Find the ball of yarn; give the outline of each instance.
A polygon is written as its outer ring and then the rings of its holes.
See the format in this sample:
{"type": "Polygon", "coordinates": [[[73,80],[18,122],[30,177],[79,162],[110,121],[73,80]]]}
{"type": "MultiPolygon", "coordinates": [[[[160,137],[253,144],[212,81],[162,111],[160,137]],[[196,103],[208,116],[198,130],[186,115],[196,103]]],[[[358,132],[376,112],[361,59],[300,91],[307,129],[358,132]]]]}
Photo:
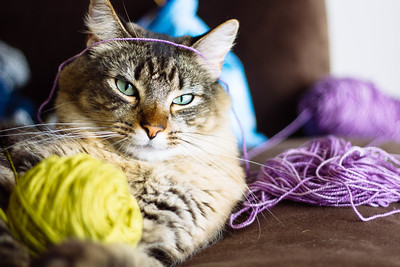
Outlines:
{"type": "Polygon", "coordinates": [[[35,254],[45,251],[49,245],[58,244],[69,238],[83,239],[106,243],[124,243],[136,246],[141,237],[142,227],[142,216],[138,205],[135,199],[130,193],[125,174],[114,166],[103,162],[86,154],[63,157],[53,156],[44,160],[20,177],[11,196],[7,212],[8,225],[16,237],[20,240],[35,254]]]}
{"type": "Polygon", "coordinates": [[[377,138],[400,141],[400,101],[389,97],[385,95],[372,83],[352,78],[340,78],[328,77],[316,83],[306,95],[300,100],[298,108],[300,113],[307,109],[311,114],[311,118],[307,123],[305,128],[307,135],[321,135],[332,134],[346,137],[377,138]]]}

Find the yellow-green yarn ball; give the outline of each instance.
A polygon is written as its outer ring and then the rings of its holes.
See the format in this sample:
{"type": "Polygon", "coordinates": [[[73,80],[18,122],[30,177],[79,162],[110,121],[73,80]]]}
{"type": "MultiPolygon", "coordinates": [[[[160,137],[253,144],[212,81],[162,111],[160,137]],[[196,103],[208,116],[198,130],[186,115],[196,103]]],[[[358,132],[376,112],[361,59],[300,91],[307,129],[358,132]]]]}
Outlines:
{"type": "Polygon", "coordinates": [[[130,193],[129,188],[125,174],[113,165],[105,163],[86,154],[63,157],[53,156],[44,160],[20,177],[11,196],[7,212],[8,225],[16,237],[20,240],[35,254],[45,251],[49,245],[58,244],[69,238],[75,238],[96,241],[104,243],[123,243],[136,246],[141,237],[142,229],[142,216],[138,205],[135,199],[130,193]]]}

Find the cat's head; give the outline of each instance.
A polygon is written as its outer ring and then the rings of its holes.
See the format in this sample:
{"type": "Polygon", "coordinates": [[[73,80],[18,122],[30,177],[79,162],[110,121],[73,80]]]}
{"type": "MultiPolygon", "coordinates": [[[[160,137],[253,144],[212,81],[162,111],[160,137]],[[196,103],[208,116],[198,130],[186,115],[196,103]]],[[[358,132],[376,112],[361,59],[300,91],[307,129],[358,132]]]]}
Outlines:
{"type": "Polygon", "coordinates": [[[228,115],[230,104],[230,98],[218,81],[224,57],[231,48],[238,29],[238,23],[235,19],[228,21],[203,36],[193,38],[188,36],[176,38],[150,32],[132,23],[123,23],[118,17],[108,0],[91,0],[87,20],[88,34],[87,45],[113,38],[153,38],[166,40],[196,49],[205,57],[207,61],[193,51],[166,43],[147,41],[115,41],[99,44],[93,47],[85,54],[64,68],[59,79],[59,90],[56,102],[57,115],[60,121],[66,123],[82,123],[84,129],[88,129],[98,134],[108,133],[109,142],[121,152],[143,160],[162,159],[181,152],[184,147],[197,144],[195,136],[199,138],[210,136],[218,137],[234,140],[230,129],[228,115]]]}

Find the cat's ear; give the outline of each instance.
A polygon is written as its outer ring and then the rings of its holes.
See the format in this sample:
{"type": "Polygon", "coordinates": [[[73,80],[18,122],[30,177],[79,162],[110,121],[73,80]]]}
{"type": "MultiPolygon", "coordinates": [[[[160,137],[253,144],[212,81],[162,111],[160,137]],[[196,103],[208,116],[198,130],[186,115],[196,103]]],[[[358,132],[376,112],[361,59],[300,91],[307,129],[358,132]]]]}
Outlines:
{"type": "Polygon", "coordinates": [[[218,75],[220,74],[222,67],[223,61],[226,55],[232,47],[238,31],[239,25],[239,21],[232,19],[234,20],[229,20],[219,26],[206,34],[199,39],[192,47],[199,51],[212,65],[216,70],[218,75]]]}
{"type": "Polygon", "coordinates": [[[90,0],[89,11],[86,18],[86,25],[89,31],[88,30],[87,47],[94,43],[100,41],[113,38],[118,38],[129,37],[129,35],[121,21],[116,13],[109,0],[90,0]]]}

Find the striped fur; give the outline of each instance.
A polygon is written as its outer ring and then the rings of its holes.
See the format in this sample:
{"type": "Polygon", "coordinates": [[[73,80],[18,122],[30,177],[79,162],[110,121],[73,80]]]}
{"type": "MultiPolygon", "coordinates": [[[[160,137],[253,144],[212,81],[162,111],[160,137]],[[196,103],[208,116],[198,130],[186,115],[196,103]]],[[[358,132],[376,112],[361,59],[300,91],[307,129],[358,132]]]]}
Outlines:
{"type": "MultiPolygon", "coordinates": [[[[238,161],[237,145],[230,128],[228,116],[230,105],[229,97],[217,80],[223,58],[232,45],[237,29],[237,21],[229,21],[207,34],[197,38],[186,37],[174,38],[149,32],[132,23],[122,25],[108,0],[91,0],[87,22],[89,33],[88,45],[107,38],[130,37],[148,37],[165,39],[194,47],[204,54],[216,69],[212,69],[197,54],[167,44],[146,42],[115,42],[98,45],[63,69],[59,82],[59,90],[56,102],[56,113],[59,121],[52,130],[48,125],[16,128],[1,131],[2,147],[7,148],[13,159],[17,171],[21,174],[41,160],[52,155],[71,155],[81,152],[87,153],[111,163],[120,168],[126,173],[132,194],[137,198],[144,220],[143,238],[136,249],[119,244],[105,246],[84,241],[71,240],[50,249],[48,253],[33,261],[34,266],[154,266],[172,265],[180,262],[219,237],[232,210],[242,198],[245,190],[244,175],[238,161]],[[131,89],[129,94],[118,89],[118,80],[131,89]],[[188,95],[192,97],[188,103],[178,104],[175,100],[188,95]]],[[[7,157],[0,153],[0,204],[4,207],[15,182],[7,157]]],[[[5,247],[15,246],[14,254],[28,255],[16,241],[9,245],[11,239],[4,225],[0,224],[0,252],[5,247]]],[[[18,266],[25,266],[30,258],[19,257],[25,261],[18,266]]]]}

